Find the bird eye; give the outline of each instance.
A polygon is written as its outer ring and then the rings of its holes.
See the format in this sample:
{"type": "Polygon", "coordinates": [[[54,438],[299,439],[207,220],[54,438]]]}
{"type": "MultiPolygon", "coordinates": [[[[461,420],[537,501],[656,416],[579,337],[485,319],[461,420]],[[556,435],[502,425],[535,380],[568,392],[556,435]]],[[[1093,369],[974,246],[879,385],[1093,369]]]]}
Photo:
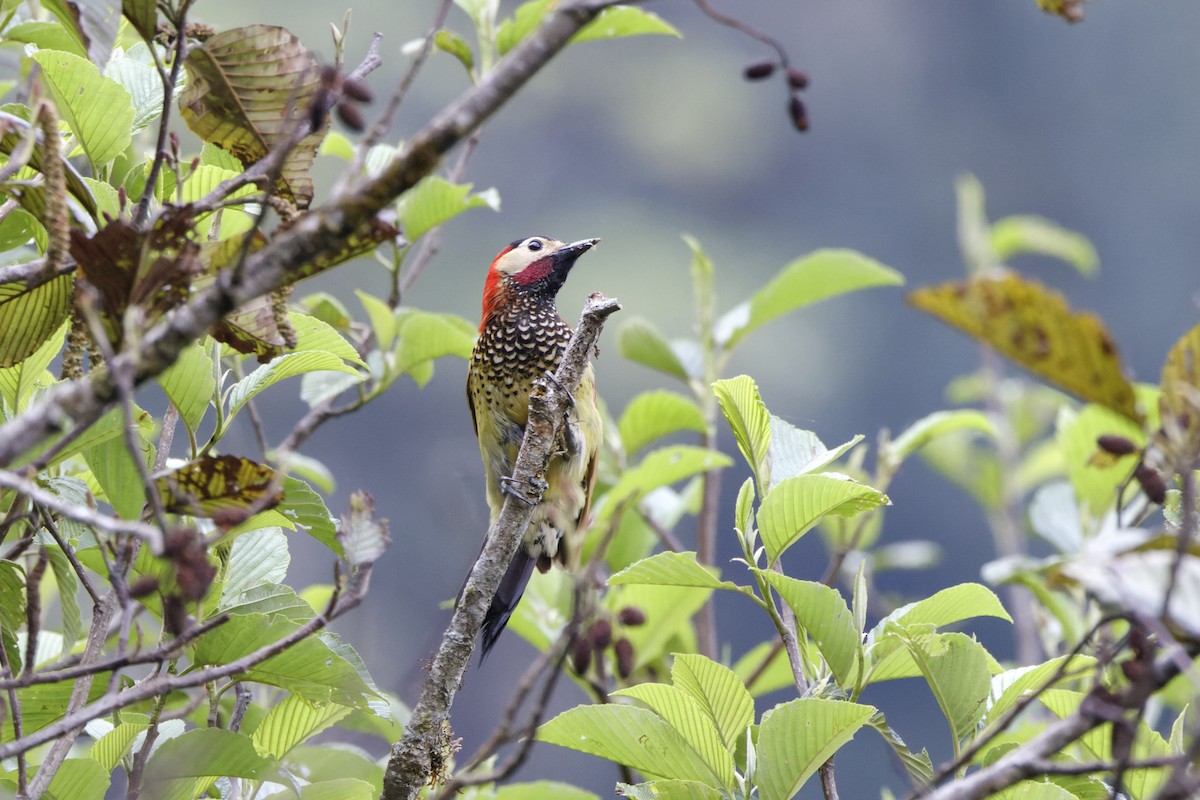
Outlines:
{"type": "Polygon", "coordinates": [[[528,242],[527,249],[531,251],[540,251],[543,245],[541,241],[535,239],[528,242]]]}

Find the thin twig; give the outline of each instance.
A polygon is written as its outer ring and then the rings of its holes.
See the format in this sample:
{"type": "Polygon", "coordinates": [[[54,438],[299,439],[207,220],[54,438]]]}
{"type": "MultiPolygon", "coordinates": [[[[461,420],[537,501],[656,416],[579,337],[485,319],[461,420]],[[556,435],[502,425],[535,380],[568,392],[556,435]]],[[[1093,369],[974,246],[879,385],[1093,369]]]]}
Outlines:
{"type": "MultiPolygon", "coordinates": [[[[20,738],[23,734],[23,720],[20,700],[14,688],[10,687],[7,689],[8,709],[11,715],[14,738],[20,738]]],[[[27,797],[27,771],[24,753],[20,753],[17,759],[18,796],[27,797]]],[[[8,657],[7,648],[0,646],[0,668],[5,679],[11,678],[13,671],[8,657]]]]}
{"type": "Polygon", "coordinates": [[[77,577],[92,600],[94,605],[99,604],[101,599],[85,569],[77,557],[75,550],[61,535],[53,518],[45,507],[38,507],[45,528],[63,551],[77,577]]]}
{"type": "Polygon", "coordinates": [[[149,216],[150,203],[154,197],[157,180],[167,156],[166,152],[170,131],[169,127],[170,115],[175,99],[174,91],[179,81],[179,77],[186,55],[186,18],[193,0],[182,0],[178,7],[178,12],[171,20],[175,27],[176,38],[173,58],[170,73],[166,72],[158,62],[158,57],[152,44],[149,49],[154,56],[163,91],[163,100],[154,159],[148,172],[143,194],[133,216],[134,225],[140,227],[146,224],[149,216]]]}
{"type": "Polygon", "coordinates": [[[425,37],[421,47],[393,93],[383,111],[373,124],[364,138],[348,170],[344,173],[342,181],[335,185],[333,196],[338,196],[345,187],[345,181],[353,180],[360,170],[370,148],[379,143],[390,128],[395,115],[425,62],[432,52],[434,37],[442,27],[452,5],[452,0],[441,0],[432,25],[425,37]]]}

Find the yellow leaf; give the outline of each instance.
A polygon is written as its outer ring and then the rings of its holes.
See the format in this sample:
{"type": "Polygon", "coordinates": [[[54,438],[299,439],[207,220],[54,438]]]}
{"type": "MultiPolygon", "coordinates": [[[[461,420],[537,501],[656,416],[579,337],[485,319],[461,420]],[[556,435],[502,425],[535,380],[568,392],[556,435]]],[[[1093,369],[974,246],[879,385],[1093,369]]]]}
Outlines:
{"type": "Polygon", "coordinates": [[[1101,321],[1091,313],[1073,313],[1061,295],[1037,283],[1012,274],[999,277],[983,277],[918,289],[909,295],[909,303],[984,342],[1025,368],[1083,399],[1103,405],[1139,423],[1144,419],[1135,402],[1133,387],[1124,374],[1115,344],[1101,321]]]}

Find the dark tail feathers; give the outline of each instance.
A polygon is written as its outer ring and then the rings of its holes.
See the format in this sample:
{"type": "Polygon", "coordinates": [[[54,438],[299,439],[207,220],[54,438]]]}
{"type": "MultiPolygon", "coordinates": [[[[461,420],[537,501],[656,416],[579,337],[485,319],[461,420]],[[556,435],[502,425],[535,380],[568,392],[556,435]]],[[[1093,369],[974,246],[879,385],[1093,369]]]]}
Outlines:
{"type": "Polygon", "coordinates": [[[491,650],[517,605],[530,578],[535,562],[528,554],[523,547],[519,547],[499,585],[495,595],[486,613],[481,630],[481,646],[480,665],[491,650]]]}

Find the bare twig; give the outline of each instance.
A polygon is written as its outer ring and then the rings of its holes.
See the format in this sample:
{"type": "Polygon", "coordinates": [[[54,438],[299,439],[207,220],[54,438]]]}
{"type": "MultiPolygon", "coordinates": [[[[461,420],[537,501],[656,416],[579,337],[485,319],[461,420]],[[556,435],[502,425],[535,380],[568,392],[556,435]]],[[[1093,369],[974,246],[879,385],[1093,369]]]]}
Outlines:
{"type": "MultiPolygon", "coordinates": [[[[14,737],[18,738],[23,735],[23,719],[20,701],[13,686],[7,689],[8,710],[11,715],[14,737]]],[[[27,796],[27,771],[24,753],[20,753],[17,759],[17,769],[18,795],[22,797],[27,796]]],[[[5,679],[10,678],[14,673],[8,657],[7,649],[0,645],[0,669],[5,679]]]]}
{"type": "Polygon", "coordinates": [[[154,57],[163,89],[163,102],[159,124],[154,160],[148,173],[143,194],[133,216],[134,226],[145,226],[149,216],[150,203],[154,197],[157,180],[167,156],[167,148],[170,131],[169,124],[171,110],[174,104],[175,96],[174,90],[179,81],[179,77],[186,55],[186,18],[193,0],[183,0],[178,7],[178,12],[172,20],[176,30],[175,47],[170,72],[165,71],[158,62],[158,57],[154,47],[149,48],[154,57]]]}
{"type": "Polygon", "coordinates": [[[94,604],[99,604],[101,599],[82,564],[78,560],[75,550],[61,535],[49,511],[43,507],[39,507],[39,511],[42,518],[43,524],[51,536],[63,551],[77,577],[92,600],[94,604]]]}
{"type": "MultiPolygon", "coordinates": [[[[383,800],[412,799],[431,774],[432,757],[456,693],[466,672],[486,610],[531,518],[534,504],[517,500],[509,494],[481,552],[469,574],[453,616],[429,670],[428,677],[402,739],[394,745],[384,779],[383,800]]],[[[565,416],[563,394],[551,390],[548,381],[538,380],[531,393],[529,417],[512,476],[514,487],[532,487],[534,478],[544,472],[565,416]]],[[[584,310],[580,323],[554,376],[556,384],[573,393],[606,318],[620,308],[617,302],[593,293],[584,310]]]]}

